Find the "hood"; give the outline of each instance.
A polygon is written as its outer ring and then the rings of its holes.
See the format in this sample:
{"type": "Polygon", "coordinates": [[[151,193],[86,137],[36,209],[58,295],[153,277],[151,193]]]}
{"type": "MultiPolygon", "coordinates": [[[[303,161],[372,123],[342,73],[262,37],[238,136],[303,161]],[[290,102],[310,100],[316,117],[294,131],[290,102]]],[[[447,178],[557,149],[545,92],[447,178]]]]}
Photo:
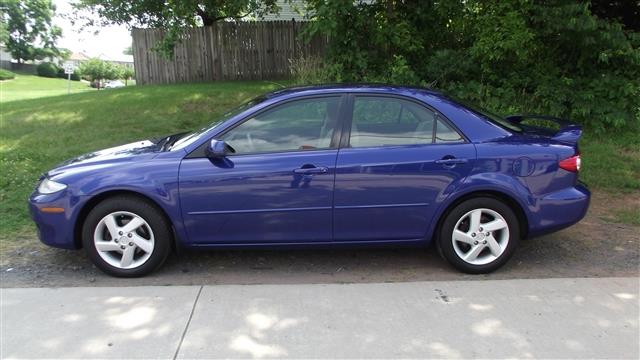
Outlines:
{"type": "Polygon", "coordinates": [[[154,157],[162,148],[158,143],[150,140],[145,140],[84,154],[80,156],[65,161],[59,164],[53,169],[48,172],[47,176],[51,177],[59,174],[63,172],[72,171],[73,169],[84,168],[88,166],[96,168],[127,162],[154,157]]]}

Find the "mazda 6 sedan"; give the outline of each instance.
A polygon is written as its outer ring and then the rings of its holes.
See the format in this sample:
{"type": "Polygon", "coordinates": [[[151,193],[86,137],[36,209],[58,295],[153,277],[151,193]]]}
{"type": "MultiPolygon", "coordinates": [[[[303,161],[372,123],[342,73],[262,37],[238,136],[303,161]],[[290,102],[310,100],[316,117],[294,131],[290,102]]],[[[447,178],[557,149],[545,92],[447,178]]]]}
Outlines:
{"type": "Polygon", "coordinates": [[[230,112],[206,128],[92,152],[67,161],[43,175],[28,202],[41,239],[47,245],[69,249],[83,248],[96,266],[110,275],[126,277],[142,276],[159,267],[172,250],[181,247],[206,249],[394,245],[426,246],[433,241],[440,254],[455,268],[468,273],[486,273],[497,269],[510,259],[520,240],[555,231],[577,223],[587,212],[591,192],[578,181],[580,127],[552,117],[538,117],[561,125],[554,129],[530,125],[529,116],[511,116],[504,118],[463,104],[439,92],[417,88],[375,85],[339,85],[285,89],[263,95],[230,112]]]}

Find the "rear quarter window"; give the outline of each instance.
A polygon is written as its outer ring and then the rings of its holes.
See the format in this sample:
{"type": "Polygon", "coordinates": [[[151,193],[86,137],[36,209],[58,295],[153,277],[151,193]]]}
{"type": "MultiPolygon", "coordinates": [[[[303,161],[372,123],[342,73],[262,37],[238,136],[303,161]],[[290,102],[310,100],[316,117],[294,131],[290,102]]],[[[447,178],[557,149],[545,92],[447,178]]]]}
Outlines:
{"type": "Polygon", "coordinates": [[[463,142],[464,140],[458,132],[453,129],[441,119],[438,117],[436,128],[435,137],[435,143],[450,143],[463,142]]]}

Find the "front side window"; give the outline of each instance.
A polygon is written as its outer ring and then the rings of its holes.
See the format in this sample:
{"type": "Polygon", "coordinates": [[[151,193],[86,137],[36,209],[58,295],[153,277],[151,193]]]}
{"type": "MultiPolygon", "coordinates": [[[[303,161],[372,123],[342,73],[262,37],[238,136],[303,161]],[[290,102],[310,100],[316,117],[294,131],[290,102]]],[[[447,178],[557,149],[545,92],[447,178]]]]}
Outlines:
{"type": "Polygon", "coordinates": [[[359,96],[355,98],[351,131],[350,140],[351,147],[364,147],[394,145],[429,144],[434,141],[434,123],[437,117],[434,112],[413,102],[396,98],[359,96]]]}
{"type": "Polygon", "coordinates": [[[235,150],[237,154],[310,150],[321,149],[327,149],[331,147],[332,139],[338,120],[339,97],[325,97],[293,101],[275,107],[265,112],[261,113],[237,126],[220,138],[226,142],[235,150]]]}

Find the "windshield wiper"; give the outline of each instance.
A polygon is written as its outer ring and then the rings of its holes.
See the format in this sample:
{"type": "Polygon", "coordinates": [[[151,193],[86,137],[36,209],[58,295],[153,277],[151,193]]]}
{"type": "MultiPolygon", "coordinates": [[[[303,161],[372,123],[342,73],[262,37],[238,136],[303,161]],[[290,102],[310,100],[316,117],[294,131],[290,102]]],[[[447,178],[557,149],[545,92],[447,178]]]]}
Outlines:
{"type": "Polygon", "coordinates": [[[180,139],[191,132],[180,132],[182,133],[173,134],[168,136],[158,137],[151,138],[150,141],[156,145],[160,150],[161,151],[165,151],[169,149],[173,144],[180,139]]]}
{"type": "Polygon", "coordinates": [[[177,141],[181,139],[188,134],[192,133],[190,132],[184,132],[176,134],[167,137],[160,147],[162,151],[166,151],[170,149],[177,141]]]}

